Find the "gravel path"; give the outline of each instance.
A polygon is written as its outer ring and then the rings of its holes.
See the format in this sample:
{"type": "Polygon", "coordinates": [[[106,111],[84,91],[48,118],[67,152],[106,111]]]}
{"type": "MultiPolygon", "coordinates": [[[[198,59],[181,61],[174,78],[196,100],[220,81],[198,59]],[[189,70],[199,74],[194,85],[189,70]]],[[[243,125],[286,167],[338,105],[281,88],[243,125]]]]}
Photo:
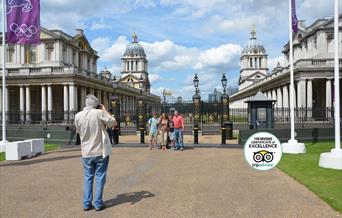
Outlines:
{"type": "Polygon", "coordinates": [[[149,151],[145,148],[121,147],[114,149],[111,157],[104,197],[108,208],[100,212],[91,211],[83,213],[82,206],[82,184],[83,180],[79,149],[63,149],[34,158],[18,162],[0,162],[0,217],[103,217],[145,217],[149,218],[158,217],[192,217],[196,218],[205,217],[339,217],[338,213],[303,186],[276,168],[266,172],[255,170],[246,165],[241,148],[193,148],[180,152],[154,150],[149,151]]]}

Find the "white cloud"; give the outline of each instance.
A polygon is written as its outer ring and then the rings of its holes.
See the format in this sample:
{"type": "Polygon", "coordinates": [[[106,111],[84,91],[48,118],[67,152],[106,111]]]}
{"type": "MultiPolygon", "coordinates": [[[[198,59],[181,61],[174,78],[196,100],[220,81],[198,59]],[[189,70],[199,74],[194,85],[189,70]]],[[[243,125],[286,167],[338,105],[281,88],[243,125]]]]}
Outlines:
{"type": "Polygon", "coordinates": [[[205,51],[200,54],[198,60],[199,61],[196,65],[195,69],[201,69],[205,66],[214,66],[231,63],[232,59],[236,57],[240,56],[241,50],[241,46],[236,44],[225,44],[216,48],[212,48],[205,51]]]}
{"type": "Polygon", "coordinates": [[[149,79],[151,83],[153,83],[161,79],[160,75],[158,74],[154,74],[150,73],[149,75],[149,79]]]}
{"type": "Polygon", "coordinates": [[[99,37],[95,39],[90,43],[93,49],[94,49],[100,53],[102,54],[104,50],[110,46],[111,42],[110,38],[108,37],[99,37]]]}
{"type": "Polygon", "coordinates": [[[101,60],[103,61],[107,61],[115,63],[113,64],[121,63],[121,60],[120,60],[125,50],[128,43],[126,36],[119,36],[114,42],[105,49],[104,49],[102,54],[99,55],[101,60]]]}
{"type": "Polygon", "coordinates": [[[95,21],[91,24],[90,29],[93,30],[99,30],[108,29],[112,29],[112,27],[108,24],[104,23],[104,21],[97,22],[95,21]]]}
{"type": "Polygon", "coordinates": [[[232,19],[230,18],[226,18],[223,16],[216,14],[212,16],[211,16],[207,23],[205,25],[204,23],[203,31],[207,33],[211,33],[212,34],[216,32],[220,32],[228,34],[232,32],[232,31],[245,30],[251,29],[252,25],[255,25],[259,27],[264,25],[269,22],[270,17],[266,17],[262,14],[257,16],[255,15],[251,15],[247,17],[236,17],[232,19]]]}

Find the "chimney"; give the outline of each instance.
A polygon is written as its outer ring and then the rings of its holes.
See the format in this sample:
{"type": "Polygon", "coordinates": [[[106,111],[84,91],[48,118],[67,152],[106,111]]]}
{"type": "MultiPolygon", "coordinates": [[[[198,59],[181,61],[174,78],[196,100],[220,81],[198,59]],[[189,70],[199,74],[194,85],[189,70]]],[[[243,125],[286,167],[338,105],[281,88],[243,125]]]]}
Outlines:
{"type": "Polygon", "coordinates": [[[83,35],[83,29],[76,29],[76,33],[80,35],[83,35]]]}
{"type": "Polygon", "coordinates": [[[299,20],[298,23],[298,27],[302,28],[303,29],[307,28],[306,27],[305,22],[305,20],[299,20]]]}

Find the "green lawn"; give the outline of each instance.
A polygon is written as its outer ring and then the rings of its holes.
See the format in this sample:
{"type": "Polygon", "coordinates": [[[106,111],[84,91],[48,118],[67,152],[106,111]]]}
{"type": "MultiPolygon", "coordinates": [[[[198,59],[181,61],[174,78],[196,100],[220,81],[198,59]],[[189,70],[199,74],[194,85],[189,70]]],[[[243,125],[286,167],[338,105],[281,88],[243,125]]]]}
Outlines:
{"type": "MultiPolygon", "coordinates": [[[[55,150],[59,148],[59,146],[55,144],[45,144],[45,152],[55,150]]],[[[5,160],[5,152],[0,152],[0,161],[1,161],[5,160]]]]}
{"type": "Polygon", "coordinates": [[[306,154],[283,154],[282,159],[277,167],[304,185],[309,189],[325,201],[335,209],[340,212],[342,212],[342,171],[329,169],[320,168],[318,164],[319,164],[319,158],[321,153],[325,152],[329,152],[334,146],[334,142],[321,142],[313,144],[306,144],[306,154]]]}

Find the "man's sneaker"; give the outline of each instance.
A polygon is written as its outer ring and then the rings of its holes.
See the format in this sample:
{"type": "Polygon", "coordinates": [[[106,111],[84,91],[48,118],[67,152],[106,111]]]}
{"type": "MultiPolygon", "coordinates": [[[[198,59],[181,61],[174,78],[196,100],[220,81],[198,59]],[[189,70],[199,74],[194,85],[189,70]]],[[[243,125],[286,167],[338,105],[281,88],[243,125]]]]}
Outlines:
{"type": "Polygon", "coordinates": [[[106,208],[106,205],[104,203],[101,207],[97,208],[95,208],[95,211],[100,211],[106,208]]]}
{"type": "Polygon", "coordinates": [[[94,209],[94,206],[92,205],[87,208],[83,208],[84,211],[89,211],[94,209]]]}
{"type": "Polygon", "coordinates": [[[180,149],[182,152],[184,150],[182,146],[180,149]]]}

